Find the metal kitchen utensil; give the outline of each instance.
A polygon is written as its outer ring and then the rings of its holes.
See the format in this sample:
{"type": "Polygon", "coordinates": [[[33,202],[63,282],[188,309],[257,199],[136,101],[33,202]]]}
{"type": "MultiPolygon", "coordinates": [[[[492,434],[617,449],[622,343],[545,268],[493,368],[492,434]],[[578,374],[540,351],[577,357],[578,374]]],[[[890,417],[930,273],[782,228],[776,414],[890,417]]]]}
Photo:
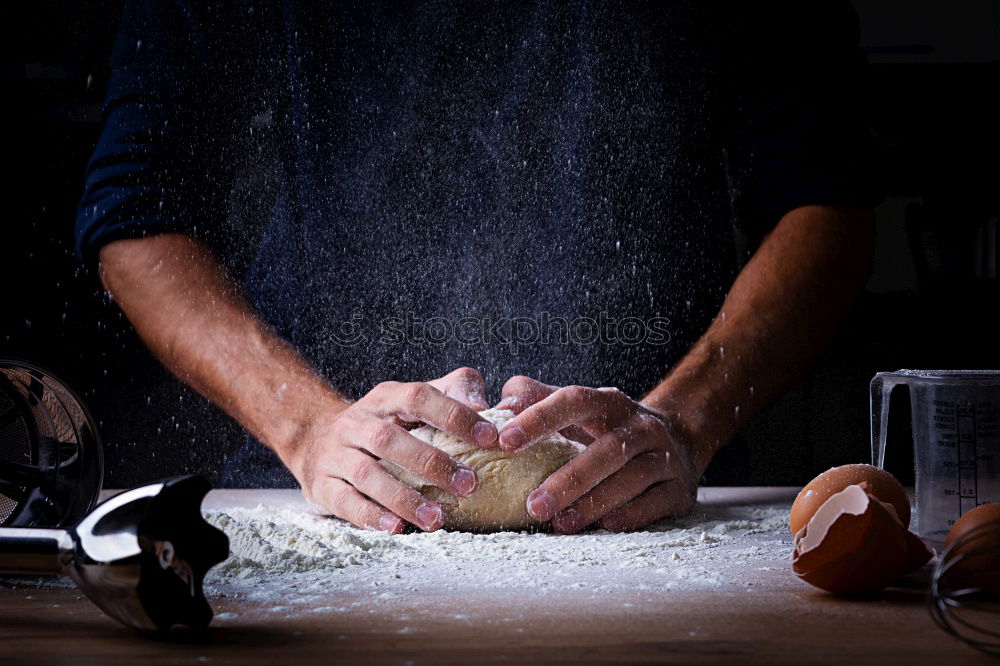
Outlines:
{"type": "Polygon", "coordinates": [[[0,528],[0,573],[30,575],[65,575],[70,577],[90,599],[110,616],[135,629],[165,631],[177,624],[200,630],[208,625],[214,615],[202,591],[203,578],[210,568],[228,557],[228,539],[225,534],[205,521],[200,510],[202,500],[212,486],[207,480],[198,476],[183,476],[147,485],[124,492],[103,502],[72,529],[0,528]]]}
{"type": "Polygon", "coordinates": [[[103,460],[102,447],[96,424],[81,400],[67,385],[42,368],[23,361],[0,358],[0,526],[33,527],[55,527],[75,524],[94,507],[100,493],[103,476],[103,460]]]}
{"type": "Polygon", "coordinates": [[[974,560],[989,570],[978,571],[972,581],[995,580],[1000,582],[1000,569],[994,567],[1000,556],[1000,544],[994,539],[983,539],[987,535],[1000,530],[1000,520],[984,523],[955,540],[938,558],[932,575],[929,600],[931,614],[936,623],[944,630],[977,649],[996,656],[1000,656],[1000,600],[984,595],[978,587],[970,585],[969,572],[962,570],[962,564],[974,560]]]}
{"type": "Polygon", "coordinates": [[[915,470],[915,504],[913,532],[937,544],[943,543],[951,526],[964,513],[982,504],[1000,502],[1000,370],[941,370],[933,371],[901,370],[876,374],[871,383],[871,416],[873,464],[880,468],[884,465],[890,394],[896,386],[906,385],[910,393],[915,470]]]}

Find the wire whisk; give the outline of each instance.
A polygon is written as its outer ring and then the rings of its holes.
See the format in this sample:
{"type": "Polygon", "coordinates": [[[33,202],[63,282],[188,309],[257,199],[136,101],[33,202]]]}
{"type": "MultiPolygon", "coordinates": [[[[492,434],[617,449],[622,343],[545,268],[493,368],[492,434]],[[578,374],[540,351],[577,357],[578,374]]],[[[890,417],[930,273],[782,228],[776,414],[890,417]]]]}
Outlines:
{"type": "Polygon", "coordinates": [[[990,520],[961,535],[940,554],[932,575],[929,600],[931,616],[941,628],[974,648],[991,655],[1000,657],[1000,520],[990,520]]]}

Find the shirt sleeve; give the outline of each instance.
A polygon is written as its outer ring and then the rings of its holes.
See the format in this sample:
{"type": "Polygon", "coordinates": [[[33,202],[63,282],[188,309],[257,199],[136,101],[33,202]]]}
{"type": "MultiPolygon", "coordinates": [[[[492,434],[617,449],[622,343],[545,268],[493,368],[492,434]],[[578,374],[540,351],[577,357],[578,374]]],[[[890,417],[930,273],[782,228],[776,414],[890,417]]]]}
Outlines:
{"type": "Polygon", "coordinates": [[[763,238],[786,212],[804,205],[838,205],[870,207],[880,200],[873,175],[874,143],[862,113],[862,97],[865,81],[865,63],[857,47],[859,32],[857,18],[849,2],[809,2],[745,3],[733,22],[723,50],[724,95],[727,112],[726,161],[736,224],[755,240],[763,238]]]}
{"type": "Polygon", "coordinates": [[[93,155],[86,168],[84,192],[77,213],[75,236],[78,257],[86,263],[96,262],[99,248],[112,240],[173,231],[196,233],[198,224],[209,225],[219,216],[218,177],[213,168],[220,150],[219,115],[224,109],[209,81],[206,66],[213,61],[202,35],[205,26],[189,7],[166,0],[139,0],[127,3],[111,60],[111,74],[103,111],[103,126],[93,155]]]}

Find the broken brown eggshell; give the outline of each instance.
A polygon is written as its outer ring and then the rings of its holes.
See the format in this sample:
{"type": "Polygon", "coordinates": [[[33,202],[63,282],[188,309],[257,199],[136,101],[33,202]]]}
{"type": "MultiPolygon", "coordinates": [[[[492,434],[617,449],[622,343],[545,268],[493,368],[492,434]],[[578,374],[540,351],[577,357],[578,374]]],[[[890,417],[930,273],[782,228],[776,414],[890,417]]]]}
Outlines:
{"type": "Polygon", "coordinates": [[[908,530],[905,530],[905,537],[907,545],[908,559],[904,574],[910,573],[921,568],[934,556],[934,552],[916,535],[908,530]]]}
{"type": "Polygon", "coordinates": [[[909,500],[903,487],[895,477],[884,470],[867,464],[848,464],[832,468],[820,474],[803,487],[793,503],[789,518],[790,531],[793,537],[806,525],[818,508],[832,496],[850,485],[860,484],[863,489],[883,502],[891,504],[904,528],[909,527],[910,515],[909,500]]]}
{"type": "Polygon", "coordinates": [[[893,507],[870,494],[860,484],[853,484],[830,496],[817,510],[795,536],[795,547],[793,555],[793,570],[800,578],[817,587],[836,594],[847,595],[875,592],[891,584],[907,572],[923,565],[931,556],[925,545],[905,529],[893,507]]]}

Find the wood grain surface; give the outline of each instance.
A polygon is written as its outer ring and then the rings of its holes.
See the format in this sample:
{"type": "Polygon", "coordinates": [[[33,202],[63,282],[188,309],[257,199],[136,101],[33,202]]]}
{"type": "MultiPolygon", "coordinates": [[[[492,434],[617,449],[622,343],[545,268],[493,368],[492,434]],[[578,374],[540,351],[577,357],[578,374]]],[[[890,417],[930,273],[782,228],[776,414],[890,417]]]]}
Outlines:
{"type": "MultiPolygon", "coordinates": [[[[105,616],[75,589],[41,587],[29,580],[0,578],[0,664],[254,664],[258,663],[443,664],[496,663],[696,664],[737,663],[768,664],[997,664],[997,660],[976,652],[940,630],[929,617],[924,594],[925,574],[870,599],[838,599],[796,581],[788,568],[770,568],[739,586],[655,594],[642,590],[599,604],[588,594],[569,592],[517,599],[473,594],[459,598],[445,590],[428,589],[410,597],[376,599],[367,593],[338,593],[332,603],[356,608],[347,614],[320,606],[312,613],[285,615],[262,605],[227,599],[212,599],[218,617],[209,632],[201,637],[177,631],[165,640],[138,636],[105,616]]],[[[756,502],[787,495],[787,490],[743,489],[720,491],[728,499],[741,496],[756,502]]]]}

